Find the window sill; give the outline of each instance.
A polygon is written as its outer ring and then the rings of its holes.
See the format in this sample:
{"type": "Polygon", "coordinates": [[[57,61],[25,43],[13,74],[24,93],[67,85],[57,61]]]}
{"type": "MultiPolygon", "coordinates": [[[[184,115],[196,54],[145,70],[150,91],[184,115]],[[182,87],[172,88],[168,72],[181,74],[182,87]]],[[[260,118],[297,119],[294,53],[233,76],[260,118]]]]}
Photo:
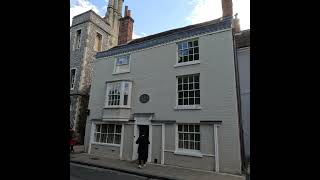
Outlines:
{"type": "Polygon", "coordinates": [[[188,66],[189,65],[200,64],[200,60],[195,60],[197,61],[192,61],[188,62],[180,63],[175,64],[174,67],[188,66]]]}
{"type": "Polygon", "coordinates": [[[131,109],[131,107],[125,106],[105,106],[104,109],[131,109]]]}
{"type": "Polygon", "coordinates": [[[92,142],[91,144],[101,145],[110,146],[120,147],[120,144],[114,144],[104,143],[92,142]]]}
{"type": "Polygon", "coordinates": [[[113,72],[112,75],[122,74],[129,73],[131,72],[129,71],[124,71],[122,72],[113,72]]]}
{"type": "Polygon", "coordinates": [[[179,155],[191,156],[196,157],[203,157],[203,156],[200,151],[185,150],[176,150],[174,153],[174,154],[179,155]]]}
{"type": "Polygon", "coordinates": [[[181,106],[175,106],[174,109],[177,110],[199,110],[203,108],[199,105],[195,105],[185,106],[179,105],[181,106]]]}

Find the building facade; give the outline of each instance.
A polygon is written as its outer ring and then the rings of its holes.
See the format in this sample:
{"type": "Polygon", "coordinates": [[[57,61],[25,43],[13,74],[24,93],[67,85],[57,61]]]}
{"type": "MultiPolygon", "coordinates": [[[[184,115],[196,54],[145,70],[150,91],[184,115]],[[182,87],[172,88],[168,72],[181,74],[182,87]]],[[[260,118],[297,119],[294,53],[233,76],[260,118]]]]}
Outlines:
{"type": "Polygon", "coordinates": [[[106,50],[117,45],[118,45],[119,27],[120,24],[123,0],[110,0],[108,6],[107,12],[105,17],[101,17],[91,10],[83,13],[74,17],[70,29],[70,128],[75,129],[78,134],[78,143],[82,144],[84,140],[85,126],[88,112],[88,104],[90,87],[92,79],[92,75],[93,61],[97,52],[106,50]]]}
{"type": "Polygon", "coordinates": [[[137,146],[135,142],[141,132],[147,133],[150,141],[148,162],[186,167],[221,172],[227,172],[237,174],[241,174],[241,160],[239,122],[238,101],[236,86],[235,62],[232,25],[234,19],[230,16],[199,24],[172,30],[134,40],[126,44],[98,53],[94,62],[94,78],[91,89],[89,105],[90,113],[87,120],[85,144],[85,150],[90,154],[112,158],[132,161],[137,159],[137,146]]]}

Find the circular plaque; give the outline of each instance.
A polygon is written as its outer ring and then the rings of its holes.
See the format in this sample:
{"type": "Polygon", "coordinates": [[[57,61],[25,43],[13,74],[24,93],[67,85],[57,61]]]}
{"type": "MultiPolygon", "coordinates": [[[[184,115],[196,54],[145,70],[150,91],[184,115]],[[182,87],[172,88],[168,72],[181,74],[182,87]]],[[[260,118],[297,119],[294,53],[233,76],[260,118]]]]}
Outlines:
{"type": "Polygon", "coordinates": [[[140,102],[143,103],[147,103],[149,100],[149,95],[145,94],[144,94],[140,96],[140,102]]]}

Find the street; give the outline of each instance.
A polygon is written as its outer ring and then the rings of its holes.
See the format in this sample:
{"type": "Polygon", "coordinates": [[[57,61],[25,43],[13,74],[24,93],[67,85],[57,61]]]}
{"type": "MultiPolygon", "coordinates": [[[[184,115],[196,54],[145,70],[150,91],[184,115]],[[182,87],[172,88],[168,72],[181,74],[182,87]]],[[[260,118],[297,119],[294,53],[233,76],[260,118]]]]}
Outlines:
{"type": "Polygon", "coordinates": [[[150,178],[130,174],[116,171],[99,168],[81,165],[70,163],[70,180],[146,180],[150,178]]]}

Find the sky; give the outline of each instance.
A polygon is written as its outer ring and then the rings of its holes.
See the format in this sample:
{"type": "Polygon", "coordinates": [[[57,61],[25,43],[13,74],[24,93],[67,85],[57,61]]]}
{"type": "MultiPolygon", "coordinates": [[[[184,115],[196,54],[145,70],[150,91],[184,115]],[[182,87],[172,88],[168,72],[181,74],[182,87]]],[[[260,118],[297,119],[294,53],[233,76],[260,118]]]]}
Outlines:
{"type": "MultiPolygon", "coordinates": [[[[150,35],[177,28],[199,23],[219,18],[222,16],[221,0],[124,0],[122,14],[124,14],[124,6],[127,5],[131,11],[131,16],[134,20],[133,40],[134,39],[150,35]]],[[[91,9],[104,18],[107,10],[108,0],[70,0],[70,27],[72,22],[72,17],[82,13],[91,9]]],[[[234,14],[238,13],[238,17],[240,20],[240,24],[241,30],[250,29],[250,0],[233,0],[233,12],[234,14]]]]}

